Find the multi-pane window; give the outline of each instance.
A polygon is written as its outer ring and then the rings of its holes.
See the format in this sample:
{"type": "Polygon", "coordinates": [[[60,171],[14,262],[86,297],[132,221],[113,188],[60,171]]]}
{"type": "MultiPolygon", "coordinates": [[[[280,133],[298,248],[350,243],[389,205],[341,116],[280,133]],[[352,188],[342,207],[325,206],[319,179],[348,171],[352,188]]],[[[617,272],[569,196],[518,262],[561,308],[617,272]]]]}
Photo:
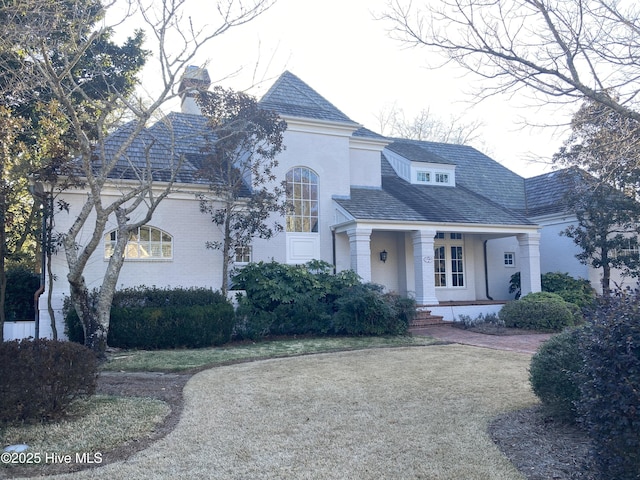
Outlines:
{"type": "Polygon", "coordinates": [[[505,252],[504,255],[504,265],[508,267],[514,267],[515,265],[515,254],[512,252],[505,252]]]}
{"type": "Polygon", "coordinates": [[[435,283],[436,287],[447,287],[446,274],[446,246],[439,246],[435,247],[434,256],[435,283]]]}
{"type": "Polygon", "coordinates": [[[435,237],[436,244],[434,248],[434,263],[435,287],[465,287],[464,255],[463,240],[462,233],[451,233],[447,235],[442,232],[438,232],[435,237]]]}
{"type": "Polygon", "coordinates": [[[420,182],[426,183],[430,182],[430,172],[424,171],[418,171],[417,174],[417,181],[420,182]]]}
{"type": "Polygon", "coordinates": [[[435,182],[438,183],[449,183],[449,174],[445,173],[436,173],[435,176],[435,182]]]}
{"type": "MultiPolygon", "coordinates": [[[[159,229],[148,226],[142,226],[129,234],[128,242],[125,247],[124,256],[125,259],[171,259],[173,255],[173,240],[171,235],[159,229]]],[[[113,255],[117,239],[117,231],[115,230],[106,234],[104,238],[104,258],[107,259],[113,255]]]]}
{"type": "Polygon", "coordinates": [[[251,256],[252,254],[251,247],[247,246],[237,247],[235,250],[235,264],[242,264],[251,262],[251,256]]]}
{"type": "Polygon", "coordinates": [[[292,210],[287,214],[286,221],[286,228],[288,232],[318,232],[319,206],[318,183],[318,177],[316,173],[309,169],[304,167],[294,167],[286,173],[287,199],[292,204],[292,210]]]}

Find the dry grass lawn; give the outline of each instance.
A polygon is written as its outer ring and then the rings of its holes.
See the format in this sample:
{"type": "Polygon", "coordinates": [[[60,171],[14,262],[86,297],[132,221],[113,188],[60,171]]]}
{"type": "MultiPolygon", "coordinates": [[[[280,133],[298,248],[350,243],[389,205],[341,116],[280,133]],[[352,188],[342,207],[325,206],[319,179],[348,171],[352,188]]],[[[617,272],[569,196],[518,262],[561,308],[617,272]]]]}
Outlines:
{"type": "Polygon", "coordinates": [[[204,478],[227,479],[447,479],[452,480],[497,479],[512,480],[524,478],[499,451],[487,434],[487,424],[499,413],[536,404],[527,379],[528,355],[455,345],[360,351],[277,359],[214,368],[195,375],[186,385],[184,410],[178,426],[166,437],[125,461],[55,478],[83,479],[88,478],[183,479],[204,478]]]}

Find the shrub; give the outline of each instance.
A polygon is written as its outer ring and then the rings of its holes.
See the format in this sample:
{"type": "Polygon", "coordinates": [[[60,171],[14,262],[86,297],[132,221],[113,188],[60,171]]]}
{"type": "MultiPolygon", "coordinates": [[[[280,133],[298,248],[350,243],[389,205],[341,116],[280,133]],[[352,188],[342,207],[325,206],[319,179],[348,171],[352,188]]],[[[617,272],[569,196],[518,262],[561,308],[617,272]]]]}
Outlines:
{"type": "Polygon", "coordinates": [[[459,325],[464,329],[469,329],[477,327],[481,327],[487,325],[492,326],[496,328],[500,328],[504,327],[504,322],[499,318],[498,314],[494,313],[480,313],[477,317],[473,318],[468,315],[459,315],[458,320],[459,325]]]}
{"type": "MultiPolygon", "coordinates": [[[[336,300],[337,311],[334,316],[334,328],[336,333],[351,335],[383,335],[388,334],[397,335],[406,333],[411,317],[407,314],[410,309],[406,304],[398,304],[399,297],[392,294],[382,294],[383,286],[368,283],[353,286],[346,290],[342,296],[336,300]]],[[[415,310],[415,303],[412,309],[415,310]]]]}
{"type": "Polygon", "coordinates": [[[595,445],[596,460],[603,478],[614,478],[618,480],[637,480],[640,476],[640,297],[637,293],[604,300],[591,315],[580,343],[580,350],[584,359],[584,364],[579,411],[595,445]]]}
{"type": "MultiPolygon", "coordinates": [[[[583,309],[592,306],[596,298],[596,293],[587,279],[578,279],[571,277],[568,273],[552,272],[541,274],[541,290],[544,292],[555,293],[559,295],[566,301],[574,304],[583,309]]],[[[515,298],[519,300],[521,284],[520,272],[517,272],[510,277],[509,289],[509,293],[516,293],[515,298]]]]}
{"type": "Polygon", "coordinates": [[[34,341],[30,340],[18,340],[0,343],[0,411],[0,421],[4,423],[22,421],[38,421],[58,418],[65,414],[72,401],[79,397],[94,394],[97,375],[97,364],[95,356],[89,349],[75,343],[42,339],[34,341]]]}
{"type": "Polygon", "coordinates": [[[559,295],[566,301],[574,304],[583,309],[592,306],[596,298],[596,292],[591,286],[588,280],[584,279],[576,279],[572,277],[567,273],[551,272],[542,275],[541,280],[542,291],[545,292],[555,293],[559,295]]]}
{"type": "Polygon", "coordinates": [[[573,326],[581,322],[581,312],[577,306],[564,301],[559,295],[546,292],[538,292],[529,294],[518,300],[509,302],[500,310],[499,317],[504,323],[506,327],[527,329],[532,330],[557,332],[569,326],[573,326]]]}
{"type": "Polygon", "coordinates": [[[582,357],[579,350],[580,329],[567,329],[543,343],[531,360],[529,377],[534,392],[549,411],[555,416],[568,421],[576,421],[576,405],[580,398],[579,378],[577,377],[582,365],[582,357]]]}
{"type": "MultiPolygon", "coordinates": [[[[224,344],[230,340],[235,321],[233,307],[228,300],[219,293],[206,288],[185,288],[167,289],[139,287],[126,289],[116,292],[112,305],[107,344],[113,347],[154,349],[167,348],[198,348],[224,344]]],[[[65,308],[66,332],[69,340],[84,343],[84,333],[76,313],[67,300],[65,308]]]]}
{"type": "Polygon", "coordinates": [[[409,322],[415,313],[415,301],[392,294],[383,294],[380,286],[363,286],[355,271],[345,271],[334,274],[332,265],[321,261],[313,261],[303,265],[284,265],[273,261],[249,264],[233,277],[234,288],[245,290],[246,296],[240,298],[237,313],[239,320],[236,327],[236,335],[241,338],[255,339],[270,335],[312,334],[316,335],[335,334],[348,334],[353,335],[406,333],[409,322]]]}
{"type": "Polygon", "coordinates": [[[7,270],[6,275],[6,295],[5,308],[7,321],[26,320],[33,320],[35,317],[34,302],[34,294],[39,287],[40,283],[39,277],[28,269],[23,267],[15,267],[7,270]]]}

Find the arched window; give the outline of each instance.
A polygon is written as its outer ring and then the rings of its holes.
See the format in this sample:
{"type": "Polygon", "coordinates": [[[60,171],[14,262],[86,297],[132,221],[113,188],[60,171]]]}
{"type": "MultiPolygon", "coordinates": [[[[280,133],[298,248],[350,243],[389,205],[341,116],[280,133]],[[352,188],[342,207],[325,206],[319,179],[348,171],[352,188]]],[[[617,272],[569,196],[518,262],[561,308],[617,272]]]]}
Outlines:
{"type": "MultiPolygon", "coordinates": [[[[143,226],[138,228],[135,232],[130,233],[128,242],[125,248],[125,259],[154,260],[162,260],[171,259],[173,255],[173,240],[171,235],[157,228],[148,226],[143,226]]],[[[113,230],[104,236],[104,258],[107,259],[113,255],[117,238],[117,231],[113,230]]]]}
{"type": "Polygon", "coordinates": [[[287,200],[292,204],[292,209],[286,219],[286,226],[287,232],[318,232],[318,214],[319,210],[318,179],[318,175],[310,169],[305,167],[294,167],[286,173],[287,195],[287,200]]]}

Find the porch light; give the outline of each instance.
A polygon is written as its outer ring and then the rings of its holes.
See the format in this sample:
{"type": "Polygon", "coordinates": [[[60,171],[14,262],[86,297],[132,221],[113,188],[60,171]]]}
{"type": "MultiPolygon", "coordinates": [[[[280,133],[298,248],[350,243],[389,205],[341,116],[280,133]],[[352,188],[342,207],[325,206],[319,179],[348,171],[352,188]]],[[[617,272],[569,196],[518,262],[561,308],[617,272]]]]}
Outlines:
{"type": "Polygon", "coordinates": [[[386,262],[388,255],[387,251],[385,250],[384,250],[380,252],[379,255],[380,260],[384,263],[386,262]]]}

